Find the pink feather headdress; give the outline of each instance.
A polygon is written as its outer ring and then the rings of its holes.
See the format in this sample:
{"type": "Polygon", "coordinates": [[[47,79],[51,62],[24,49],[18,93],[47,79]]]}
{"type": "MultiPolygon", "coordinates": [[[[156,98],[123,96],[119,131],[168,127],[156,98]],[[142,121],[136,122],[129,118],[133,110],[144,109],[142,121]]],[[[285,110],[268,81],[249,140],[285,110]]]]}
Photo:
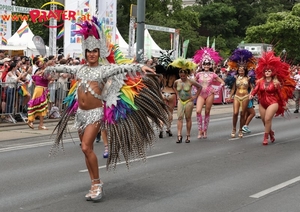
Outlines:
{"type": "Polygon", "coordinates": [[[105,31],[102,24],[97,18],[93,16],[91,21],[85,21],[82,23],[76,23],[80,28],[80,29],[73,32],[77,35],[81,35],[82,37],[82,47],[84,57],[85,55],[86,50],[92,51],[93,49],[98,48],[99,48],[101,58],[105,58],[109,56],[110,52],[109,44],[107,41],[105,31]]]}
{"type": "Polygon", "coordinates": [[[199,50],[198,49],[193,57],[193,61],[198,64],[209,63],[213,64],[211,63],[217,64],[222,61],[222,57],[220,57],[219,53],[214,50],[214,49],[206,47],[204,47],[199,50]]]}

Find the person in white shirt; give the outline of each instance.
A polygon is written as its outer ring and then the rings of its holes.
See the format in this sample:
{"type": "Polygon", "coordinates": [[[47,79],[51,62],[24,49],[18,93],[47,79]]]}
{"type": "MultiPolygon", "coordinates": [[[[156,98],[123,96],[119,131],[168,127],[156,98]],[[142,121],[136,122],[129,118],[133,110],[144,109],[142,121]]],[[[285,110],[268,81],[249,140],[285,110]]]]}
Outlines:
{"type": "Polygon", "coordinates": [[[295,109],[294,113],[299,113],[299,106],[300,90],[300,71],[297,71],[295,75],[294,74],[294,79],[296,82],[297,83],[294,91],[295,103],[295,109]]]}

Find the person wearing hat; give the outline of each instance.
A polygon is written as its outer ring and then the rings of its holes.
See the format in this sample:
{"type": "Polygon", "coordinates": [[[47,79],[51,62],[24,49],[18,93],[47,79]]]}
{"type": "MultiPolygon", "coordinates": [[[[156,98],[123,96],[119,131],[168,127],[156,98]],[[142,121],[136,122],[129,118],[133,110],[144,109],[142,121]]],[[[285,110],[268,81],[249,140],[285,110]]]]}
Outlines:
{"type": "Polygon", "coordinates": [[[232,128],[231,137],[234,138],[236,137],[236,130],[237,132],[236,126],[240,114],[240,124],[238,132],[238,137],[243,139],[243,127],[246,121],[246,113],[249,101],[249,91],[253,90],[252,84],[250,81],[251,78],[248,75],[248,71],[256,66],[256,60],[253,55],[249,50],[243,49],[236,49],[229,58],[228,65],[232,71],[227,77],[225,80],[225,83],[231,91],[230,92],[230,98],[225,99],[227,102],[233,99],[233,107],[232,128]]]}
{"type": "Polygon", "coordinates": [[[219,64],[222,59],[219,55],[214,49],[205,47],[195,52],[193,59],[196,64],[199,64],[198,71],[195,75],[195,79],[202,87],[201,92],[197,99],[196,108],[198,127],[198,137],[199,139],[203,138],[207,138],[207,132],[209,124],[210,118],[210,112],[214,101],[214,97],[216,92],[213,86],[214,81],[219,81],[220,85],[217,91],[220,91],[225,84],[222,78],[219,77],[213,70],[213,65],[219,64]],[[205,104],[205,110],[204,121],[202,118],[202,110],[205,104]]]}
{"type": "Polygon", "coordinates": [[[178,58],[169,65],[173,67],[179,69],[179,76],[180,78],[175,81],[173,85],[174,90],[176,94],[178,102],[177,105],[177,118],[178,116],[177,124],[177,128],[178,134],[176,143],[182,143],[182,138],[183,119],[186,118],[186,138],[185,143],[190,143],[190,139],[192,124],[192,113],[194,105],[194,101],[201,92],[202,86],[194,80],[190,79],[189,77],[191,73],[195,68],[196,64],[187,60],[183,58],[178,58]],[[196,87],[197,91],[195,95],[192,95],[192,86],[196,87]]]}
{"type": "Polygon", "coordinates": [[[249,99],[253,99],[254,96],[257,95],[259,102],[259,111],[264,128],[264,135],[262,145],[268,145],[269,135],[271,143],[275,142],[275,134],[272,128],[272,123],[273,117],[281,115],[283,117],[287,108],[287,104],[288,100],[293,98],[293,92],[295,89],[296,83],[293,78],[290,77],[289,64],[282,62],[280,57],[277,57],[273,51],[265,52],[259,60],[255,72],[257,79],[256,85],[254,89],[250,93],[249,99]]]}

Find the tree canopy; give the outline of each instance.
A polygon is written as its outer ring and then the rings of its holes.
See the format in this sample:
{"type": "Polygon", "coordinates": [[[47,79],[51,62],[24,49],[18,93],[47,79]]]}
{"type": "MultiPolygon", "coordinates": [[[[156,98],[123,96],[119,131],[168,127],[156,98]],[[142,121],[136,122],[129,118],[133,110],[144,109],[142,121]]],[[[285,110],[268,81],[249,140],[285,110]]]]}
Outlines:
{"type": "MultiPolygon", "coordinates": [[[[300,7],[296,0],[200,0],[196,0],[194,5],[186,7],[182,6],[182,0],[146,0],[146,9],[145,20],[146,24],[175,28],[180,30],[180,42],[189,39],[190,41],[187,54],[187,57],[192,57],[195,51],[201,47],[206,46],[207,36],[211,41],[215,38],[216,44],[216,49],[220,52],[223,57],[228,57],[241,41],[259,43],[263,42],[273,44],[278,55],[284,48],[287,52],[287,57],[292,61],[299,63],[300,59],[298,55],[299,49],[295,44],[300,38],[299,33],[300,19],[300,7]]],[[[130,4],[137,4],[137,0],[117,0],[117,26],[124,39],[128,41],[130,14],[130,4]]],[[[159,46],[164,49],[170,49],[170,36],[168,33],[156,31],[150,31],[150,34],[159,46]]],[[[48,44],[49,34],[49,30],[42,25],[33,23],[30,25],[34,35],[40,35],[48,44]]],[[[50,0],[37,0],[33,1],[23,0],[18,0],[16,5],[26,7],[39,8],[50,0]]],[[[59,39],[57,46],[63,46],[63,39],[59,39]]],[[[16,23],[17,29],[21,23],[16,23]]]]}

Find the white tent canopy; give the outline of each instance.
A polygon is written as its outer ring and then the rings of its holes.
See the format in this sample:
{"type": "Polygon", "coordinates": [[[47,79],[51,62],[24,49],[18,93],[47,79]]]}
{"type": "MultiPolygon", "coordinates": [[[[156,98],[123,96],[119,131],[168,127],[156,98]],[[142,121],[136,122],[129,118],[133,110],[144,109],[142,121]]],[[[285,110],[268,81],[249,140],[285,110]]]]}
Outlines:
{"type": "MultiPolygon", "coordinates": [[[[16,50],[24,50],[24,54],[28,56],[35,55],[39,55],[39,53],[35,46],[34,41],[33,43],[32,39],[34,36],[28,25],[28,32],[22,34],[20,38],[19,34],[17,32],[10,38],[6,41],[8,41],[8,45],[4,47],[7,50],[16,50]]],[[[23,28],[27,25],[27,22],[24,20],[23,22],[17,31],[18,31],[23,28]]],[[[47,46],[46,48],[47,54],[49,49],[47,46]]]]}
{"type": "Polygon", "coordinates": [[[128,50],[129,46],[127,42],[125,41],[117,28],[116,29],[116,37],[115,42],[117,43],[114,43],[119,45],[120,52],[121,51],[124,55],[128,55],[128,50]]]}
{"type": "MultiPolygon", "coordinates": [[[[151,58],[151,56],[157,57],[161,56],[160,50],[161,51],[163,51],[156,43],[151,36],[148,30],[149,29],[145,29],[144,34],[144,54],[147,58],[151,58]]],[[[136,49],[136,42],[134,45],[134,49],[136,49]]]]}

